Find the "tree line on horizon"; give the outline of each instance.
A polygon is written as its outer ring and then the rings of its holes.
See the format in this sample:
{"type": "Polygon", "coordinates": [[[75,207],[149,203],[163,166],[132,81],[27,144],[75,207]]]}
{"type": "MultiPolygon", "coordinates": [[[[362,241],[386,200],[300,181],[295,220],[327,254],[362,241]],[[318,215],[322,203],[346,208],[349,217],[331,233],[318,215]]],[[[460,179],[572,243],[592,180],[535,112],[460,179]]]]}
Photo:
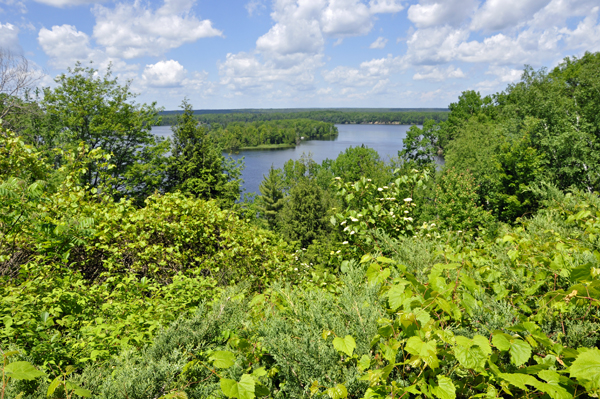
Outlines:
{"type": "MultiPolygon", "coordinates": [[[[422,125],[425,121],[430,119],[439,122],[446,120],[449,112],[440,110],[398,111],[387,111],[383,110],[369,111],[314,110],[308,111],[299,110],[292,112],[258,110],[254,112],[211,113],[193,114],[198,121],[205,124],[219,123],[224,126],[233,122],[243,122],[274,121],[292,119],[307,119],[336,124],[368,124],[377,123],[381,124],[422,125]]],[[[177,114],[172,112],[162,114],[161,125],[169,125],[175,123],[177,114]]]]}

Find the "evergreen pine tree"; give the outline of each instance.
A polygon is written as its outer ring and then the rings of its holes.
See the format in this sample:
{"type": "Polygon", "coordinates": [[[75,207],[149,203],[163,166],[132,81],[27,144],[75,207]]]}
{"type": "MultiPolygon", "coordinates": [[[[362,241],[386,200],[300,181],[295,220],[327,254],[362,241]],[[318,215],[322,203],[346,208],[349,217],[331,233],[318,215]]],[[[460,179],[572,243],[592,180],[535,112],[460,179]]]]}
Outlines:
{"type": "Polygon", "coordinates": [[[299,241],[303,247],[307,247],[316,239],[324,236],[329,230],[330,225],[327,219],[329,208],[329,202],[326,196],[326,192],[319,187],[315,181],[307,178],[301,180],[292,188],[283,208],[280,215],[281,223],[280,231],[289,241],[299,241]]]}
{"type": "Polygon", "coordinates": [[[219,147],[212,141],[206,128],[198,125],[198,121],[194,118],[191,104],[184,100],[182,104],[183,114],[179,116],[177,123],[173,128],[173,145],[169,165],[167,185],[170,191],[178,190],[199,198],[210,199],[219,199],[226,204],[232,204],[239,195],[241,169],[239,164],[234,164],[226,162],[219,147]]]}
{"type": "Polygon", "coordinates": [[[271,166],[269,173],[260,184],[259,188],[261,195],[259,209],[271,228],[276,227],[277,215],[284,205],[283,178],[281,174],[281,170],[277,169],[271,166]]]}

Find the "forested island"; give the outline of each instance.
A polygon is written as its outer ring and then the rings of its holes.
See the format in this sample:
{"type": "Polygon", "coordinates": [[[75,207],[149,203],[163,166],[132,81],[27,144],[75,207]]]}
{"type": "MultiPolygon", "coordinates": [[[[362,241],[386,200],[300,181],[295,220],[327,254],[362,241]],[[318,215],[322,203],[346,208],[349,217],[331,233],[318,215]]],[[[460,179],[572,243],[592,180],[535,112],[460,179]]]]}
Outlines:
{"type": "MultiPolygon", "coordinates": [[[[27,85],[0,96],[0,349],[3,358],[1,398],[232,398],[243,399],[266,398],[593,398],[600,392],[600,52],[580,56],[567,58],[552,70],[525,68],[521,80],[490,96],[467,90],[451,105],[446,120],[424,120],[422,128],[412,125],[397,158],[384,162],[374,150],[360,145],[318,164],[308,156],[265,174],[258,196],[240,198],[240,164],[223,155],[223,146],[246,145],[240,138],[259,137],[251,145],[266,141],[259,131],[289,132],[289,140],[322,125],[321,134],[332,134],[331,121],[273,119],[252,121],[214,120],[200,122],[185,99],[173,125],[173,137],[167,140],[151,135],[151,126],[161,122],[155,104],[136,104],[128,84],[79,63],[36,96],[28,95],[27,85]]],[[[13,75],[4,75],[0,87],[11,87],[13,75]]]]}
{"type": "Polygon", "coordinates": [[[301,140],[324,139],[334,139],[338,134],[338,130],[333,124],[306,119],[284,119],[286,120],[246,122],[229,122],[223,125],[217,122],[213,122],[206,126],[213,141],[217,143],[225,150],[234,151],[252,149],[279,148],[286,148],[295,147],[301,140]]]}

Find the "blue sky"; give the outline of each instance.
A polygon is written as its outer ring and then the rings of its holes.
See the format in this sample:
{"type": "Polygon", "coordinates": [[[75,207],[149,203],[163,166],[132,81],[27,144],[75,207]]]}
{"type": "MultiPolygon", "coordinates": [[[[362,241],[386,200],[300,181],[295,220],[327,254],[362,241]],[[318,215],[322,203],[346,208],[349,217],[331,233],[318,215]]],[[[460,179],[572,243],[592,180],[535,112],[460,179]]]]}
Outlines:
{"type": "Polygon", "coordinates": [[[518,80],[524,65],[553,67],[567,56],[580,56],[586,51],[600,51],[599,1],[595,0],[282,0],[160,0],[156,1],[34,0],[0,0],[0,47],[22,54],[44,73],[40,85],[52,85],[54,77],[79,61],[90,62],[102,72],[111,62],[113,73],[123,82],[130,80],[140,102],[156,102],[167,109],[176,109],[184,97],[188,97],[194,108],[376,107],[445,107],[464,90],[473,89],[485,94],[495,92],[518,80]]]}

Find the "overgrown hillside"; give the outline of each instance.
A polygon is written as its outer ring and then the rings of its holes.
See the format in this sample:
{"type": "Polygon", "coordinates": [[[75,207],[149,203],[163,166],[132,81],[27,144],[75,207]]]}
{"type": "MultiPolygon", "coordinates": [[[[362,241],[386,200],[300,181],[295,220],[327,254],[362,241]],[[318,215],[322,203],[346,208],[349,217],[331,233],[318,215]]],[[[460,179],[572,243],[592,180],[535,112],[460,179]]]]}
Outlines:
{"type": "Polygon", "coordinates": [[[525,69],[522,81],[490,97],[467,91],[453,104],[447,121],[412,128],[397,159],[385,163],[373,149],[356,146],[318,165],[309,156],[268,172],[256,198],[239,199],[240,165],[224,157],[214,136],[196,122],[185,100],[171,141],[153,137],[148,128],[159,112],[152,106],[134,104],[127,85],[78,65],[36,100],[24,99],[18,113],[8,112],[0,134],[0,347],[4,357],[1,398],[326,398],[588,398],[600,395],[600,215],[598,146],[600,142],[600,53],[566,60],[551,72],[525,69]]]}

